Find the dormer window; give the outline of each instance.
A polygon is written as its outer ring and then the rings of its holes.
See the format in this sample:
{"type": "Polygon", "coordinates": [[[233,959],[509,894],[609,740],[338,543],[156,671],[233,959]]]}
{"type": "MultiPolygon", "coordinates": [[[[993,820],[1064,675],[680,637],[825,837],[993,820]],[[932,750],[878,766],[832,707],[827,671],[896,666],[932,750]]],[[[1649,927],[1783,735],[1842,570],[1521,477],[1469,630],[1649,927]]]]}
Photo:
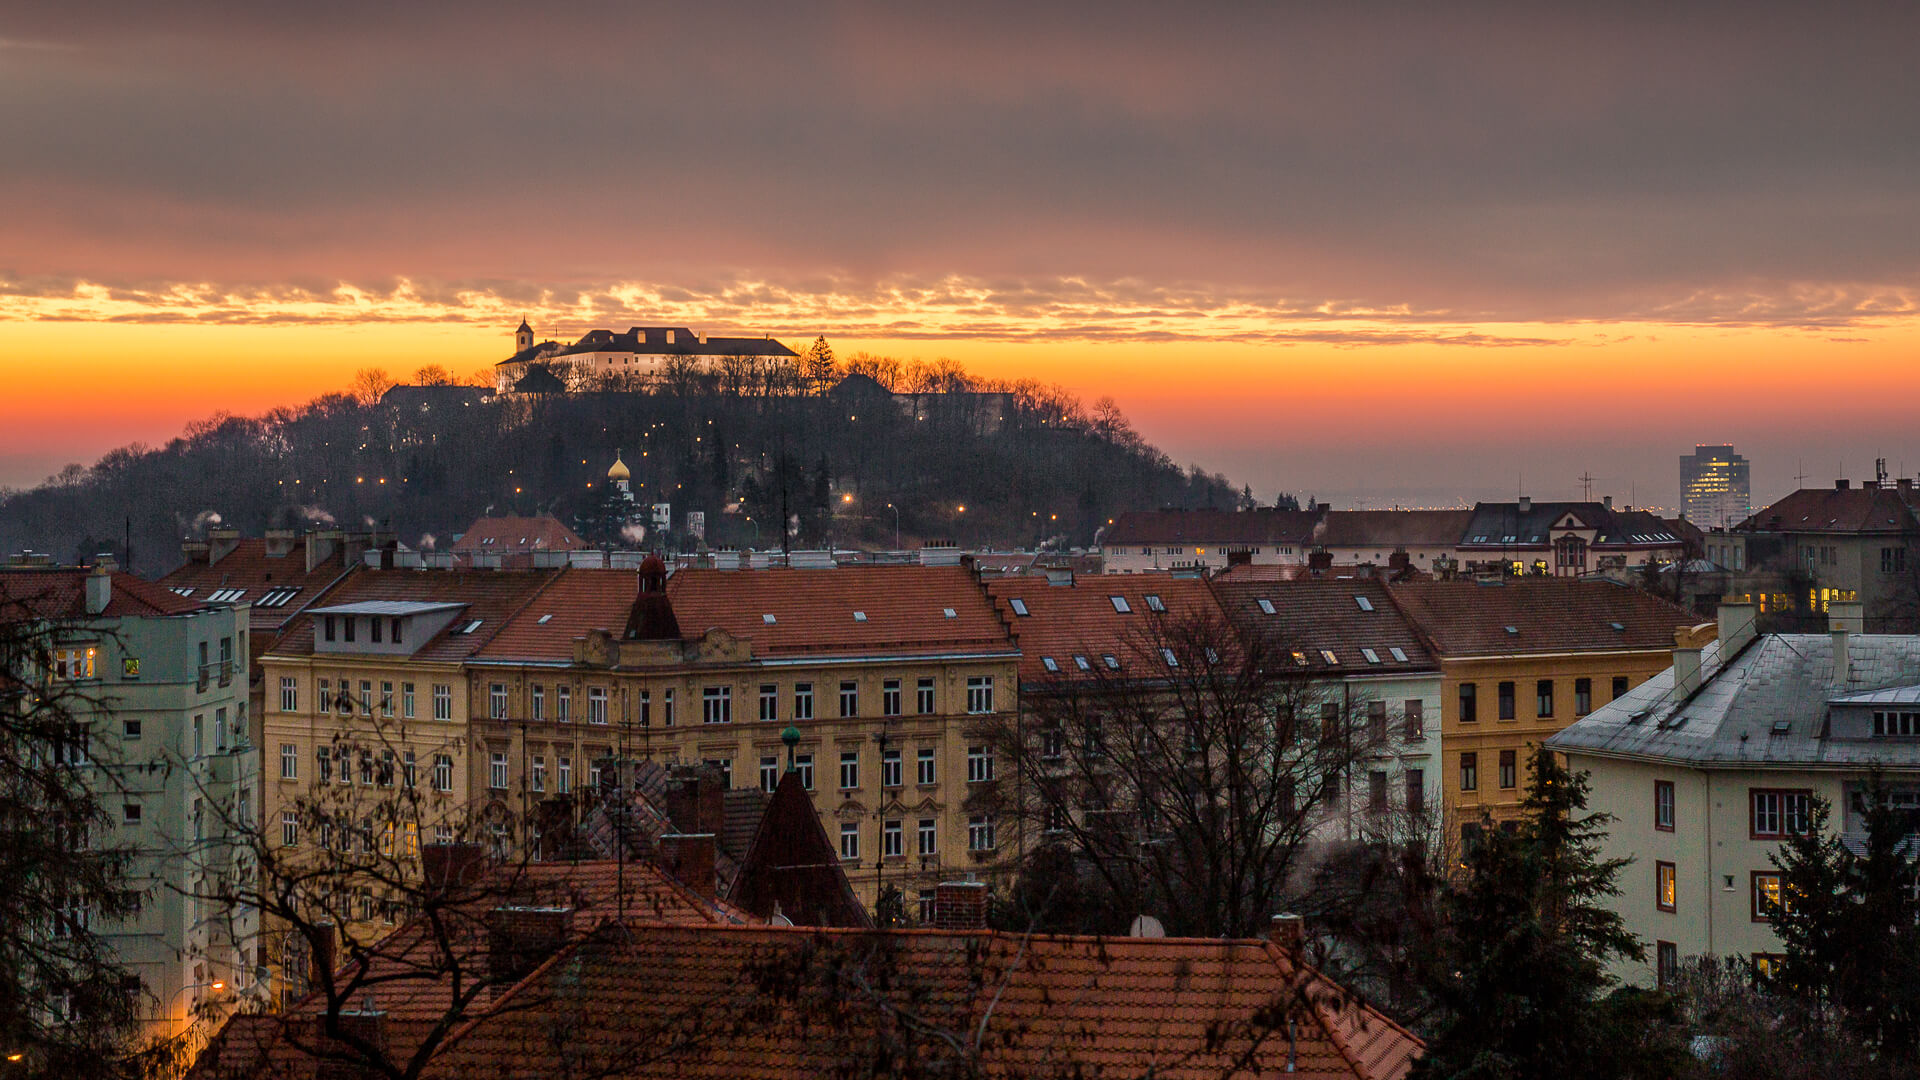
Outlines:
{"type": "Polygon", "coordinates": [[[1877,737],[1913,737],[1920,736],[1920,712],[1908,711],[1884,711],[1876,710],[1873,714],[1873,735],[1877,737]]]}
{"type": "Polygon", "coordinates": [[[331,642],[336,640],[336,624],[335,617],[331,615],[323,616],[323,640],[331,642]]]}

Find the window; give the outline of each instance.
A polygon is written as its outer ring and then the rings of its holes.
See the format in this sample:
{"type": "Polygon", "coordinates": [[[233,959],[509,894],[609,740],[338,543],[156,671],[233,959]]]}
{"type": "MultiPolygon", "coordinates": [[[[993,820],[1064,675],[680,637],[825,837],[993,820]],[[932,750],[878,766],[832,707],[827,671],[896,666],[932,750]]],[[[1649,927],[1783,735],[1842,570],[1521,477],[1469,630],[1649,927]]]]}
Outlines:
{"type": "Polygon", "coordinates": [[[859,827],[857,823],[845,822],[840,825],[840,855],[843,860],[853,861],[859,859],[859,827]]]}
{"type": "Polygon", "coordinates": [[[1468,752],[1460,754],[1460,786],[1463,791],[1477,791],[1477,754],[1473,752],[1468,752]]]}
{"type": "Polygon", "coordinates": [[[123,824],[130,825],[137,825],[141,823],[143,811],[142,805],[138,803],[125,803],[123,807],[123,824]]]}
{"type": "Polygon", "coordinates": [[[1801,834],[1808,830],[1810,791],[1770,790],[1755,789],[1750,792],[1751,817],[1750,830],[1751,838],[1769,838],[1801,834]]]}
{"type": "Polygon", "coordinates": [[[360,782],[363,786],[372,786],[374,782],[374,764],[372,752],[368,750],[361,750],[357,755],[359,768],[360,782]]]}
{"type": "Polygon", "coordinates": [[[1129,603],[1124,596],[1112,595],[1109,598],[1113,608],[1118,613],[1131,613],[1132,610],[1129,603]]]}
{"type": "Polygon", "coordinates": [[[883,857],[899,857],[904,855],[903,830],[903,822],[899,819],[888,819],[883,822],[883,857]]]}
{"type": "Polygon", "coordinates": [[[809,720],[814,718],[814,701],[813,688],[811,682],[796,682],[794,686],[794,700],[793,717],[794,721],[809,720]]]}
{"type": "Polygon", "coordinates": [[[1058,761],[1064,757],[1066,741],[1065,730],[1060,724],[1054,723],[1042,729],[1042,758],[1048,761],[1058,761]]]}
{"type": "Polygon", "coordinates": [[[1751,959],[1753,976],[1759,980],[1769,980],[1777,978],[1782,974],[1785,958],[1785,954],[1763,953],[1753,953],[1751,959]]]}
{"type": "Polygon", "coordinates": [[[290,743],[281,745],[280,778],[284,780],[298,780],[297,774],[298,746],[290,743]]]}
{"type": "Polygon", "coordinates": [[[1463,683],[1459,685],[1458,698],[1459,705],[1458,718],[1461,723],[1477,722],[1477,686],[1473,683],[1463,683]]]}
{"type": "Polygon", "coordinates": [[[545,687],[539,684],[533,684],[530,689],[530,708],[531,720],[538,722],[546,720],[545,697],[545,687]]]}
{"type": "Polygon", "coordinates": [[[1501,789],[1512,789],[1517,787],[1517,750],[1503,750],[1499,752],[1498,765],[1498,784],[1501,789]]]}
{"type": "Polygon", "coordinates": [[[856,789],[860,786],[859,777],[859,754],[857,750],[847,750],[840,753],[839,785],[842,790],[856,789]]]}
{"type": "Polygon", "coordinates": [[[794,769],[799,773],[803,788],[808,791],[814,791],[813,757],[811,753],[794,755],[794,769]]]}
{"type": "Polygon", "coordinates": [[[901,680],[897,678],[883,680],[882,712],[883,716],[893,717],[902,715],[902,687],[901,680]]]}
{"type": "Polygon", "coordinates": [[[383,681],[381,685],[381,712],[383,716],[392,718],[395,714],[394,684],[390,681],[383,681]]]}
{"type": "Polygon", "coordinates": [[[1424,788],[1424,772],[1421,768],[1406,769],[1405,776],[1406,803],[1408,812],[1415,815],[1424,814],[1426,807],[1424,788]]]}
{"type": "Polygon", "coordinates": [[[604,725],[608,723],[608,692],[606,687],[590,687],[587,692],[588,702],[588,720],[589,724],[604,725]]]}
{"type": "Polygon", "coordinates": [[[991,747],[982,745],[968,747],[968,783],[991,782],[994,778],[994,758],[991,747]]]}
{"type": "Polygon", "coordinates": [[[1382,769],[1369,772],[1369,797],[1368,808],[1370,812],[1378,813],[1385,812],[1389,807],[1388,792],[1388,773],[1382,769]]]}
{"type": "Polygon", "coordinates": [[[508,786],[508,756],[506,752],[496,751],[491,754],[490,762],[489,783],[490,788],[497,790],[505,790],[508,786]]]}
{"type": "Polygon", "coordinates": [[[141,719],[128,717],[122,720],[123,732],[123,739],[127,741],[138,741],[142,736],[143,725],[141,719]]]}
{"type": "Polygon", "coordinates": [[[938,854],[936,820],[932,818],[922,818],[918,820],[917,839],[917,851],[922,856],[932,856],[938,854]]]}
{"type": "Polygon", "coordinates": [[[297,846],[299,841],[299,817],[297,812],[293,810],[283,810],[281,817],[282,834],[281,839],[282,846],[289,847],[297,846]]]}
{"type": "Polygon", "coordinates": [[[1672,781],[1654,781],[1654,821],[1656,829],[1670,832],[1675,830],[1675,787],[1672,781]]]}
{"type": "Polygon", "coordinates": [[[342,679],[339,683],[338,693],[334,700],[335,709],[341,715],[347,715],[351,713],[352,707],[352,700],[348,680],[342,679]]]}
{"type": "Polygon", "coordinates": [[[1754,922],[1768,922],[1770,914],[1783,903],[1782,876],[1778,871],[1757,871],[1750,874],[1750,919],[1754,922]]]}
{"type": "Polygon", "coordinates": [[[1030,612],[1024,600],[1016,597],[1009,600],[1010,607],[1017,617],[1030,617],[1030,612]]]}
{"type": "Polygon", "coordinates": [[[448,755],[435,755],[433,771],[433,786],[435,790],[442,792],[449,792],[453,791],[454,765],[452,757],[448,755]]]}
{"type": "Polygon", "coordinates": [[[772,722],[778,720],[777,707],[778,688],[776,684],[760,684],[758,692],[758,719],[763,722],[772,722]]]}
{"type": "Polygon", "coordinates": [[[555,720],[559,723],[571,723],[571,688],[566,685],[556,685],[555,690],[555,720]]]}
{"type": "Polygon", "coordinates": [[[916,709],[918,715],[932,715],[935,711],[935,680],[930,677],[922,677],[917,680],[916,709]]]}
{"type": "Polygon", "coordinates": [[[416,715],[415,702],[415,688],[413,682],[402,682],[401,687],[402,719],[414,719],[416,715]]]}
{"type": "Polygon", "coordinates": [[[390,642],[397,645],[402,643],[402,631],[403,619],[397,616],[390,619],[390,642]]]}
{"type": "Polygon", "coordinates": [[[371,643],[379,643],[382,641],[383,621],[378,617],[369,618],[370,638],[371,643]]]}
{"type": "Polygon", "coordinates": [[[546,763],[544,755],[534,755],[531,760],[531,789],[535,792],[545,792],[546,763]]]}
{"type": "Polygon", "coordinates": [[[1677,873],[1675,863],[1660,861],[1655,863],[1656,871],[1655,894],[1656,906],[1660,911],[1673,912],[1677,907],[1677,873]]]}
{"type": "Polygon", "coordinates": [[[562,755],[557,758],[556,765],[556,790],[558,794],[565,795],[570,793],[572,789],[571,776],[571,761],[570,756],[562,755]]]}
{"type": "Polygon", "coordinates": [[[297,681],[294,677],[284,676],[279,679],[280,691],[280,711],[290,713],[298,710],[298,696],[297,681]]]}
{"type": "Polygon", "coordinates": [[[1500,681],[1497,688],[1498,698],[1498,720],[1512,720],[1516,718],[1516,684],[1511,681],[1500,681]]]}
{"type": "Polygon", "coordinates": [[[925,786],[936,784],[936,752],[934,748],[928,747],[923,747],[918,750],[916,780],[917,784],[925,786]]]}
{"type": "Polygon", "coordinates": [[[704,724],[723,724],[731,722],[731,686],[725,686],[702,688],[702,719],[704,724]]]}
{"type": "Polygon", "coordinates": [[[1884,548],[1880,549],[1881,572],[1888,574],[1904,573],[1906,568],[1906,548],[1884,548]]]}
{"type": "Polygon", "coordinates": [[[902,786],[902,752],[896,748],[887,748],[882,751],[882,788],[897,788],[902,786]]]}
{"type": "Polygon", "coordinates": [[[1408,742],[1418,742],[1424,739],[1424,704],[1422,699],[1407,699],[1404,703],[1404,717],[1403,738],[1408,742]]]}
{"type": "Polygon", "coordinates": [[[371,680],[361,680],[359,684],[359,702],[362,715],[369,716],[373,715],[374,710],[371,680]]]}
{"type": "Polygon", "coordinates": [[[1367,709],[1368,737],[1371,745],[1378,747],[1384,745],[1388,738],[1386,703],[1382,701],[1368,701],[1367,709]]]}
{"type": "Polygon", "coordinates": [[[334,615],[327,615],[323,617],[323,639],[328,642],[332,642],[336,640],[336,621],[334,615]]]}
{"type": "Polygon", "coordinates": [[[970,851],[979,852],[989,852],[995,850],[995,824],[992,814],[979,814],[970,816],[968,830],[968,846],[970,851]]]}
{"type": "Polygon", "coordinates": [[[317,781],[321,783],[332,782],[332,756],[329,746],[319,746],[315,752],[317,781]]]}
{"type": "Polygon", "coordinates": [[[343,640],[349,643],[354,642],[355,638],[357,619],[349,614],[342,619],[343,640]]]}
{"type": "Polygon", "coordinates": [[[403,752],[403,785],[407,790],[411,790],[415,787],[417,780],[417,773],[415,752],[410,749],[403,752]]]}
{"type": "Polygon", "coordinates": [[[1592,679],[1583,677],[1575,680],[1574,703],[1575,716],[1584,716],[1592,711],[1592,679]]]}
{"type": "Polygon", "coordinates": [[[1554,682],[1549,679],[1537,680],[1536,687],[1536,714],[1538,718],[1548,718],[1554,715],[1554,682]]]}
{"type": "Polygon", "coordinates": [[[1613,676],[1611,682],[1611,700],[1617,700],[1626,694],[1629,688],[1629,679],[1625,676],[1613,676]]]}
{"type": "Polygon", "coordinates": [[[433,699],[433,718],[438,721],[450,721],[452,717],[452,698],[450,685],[444,684],[434,684],[432,689],[433,699]]]}
{"type": "Polygon", "coordinates": [[[194,715],[191,722],[191,757],[198,758],[203,756],[203,739],[204,715],[194,715]]]}
{"type": "Polygon", "coordinates": [[[993,676],[970,676],[967,680],[967,710],[969,714],[984,714],[993,712],[993,676]]]}
{"type": "Polygon", "coordinates": [[[1663,988],[1669,985],[1677,978],[1679,967],[1677,946],[1674,942],[1656,941],[1656,961],[1658,985],[1663,988]]]}
{"type": "Polygon", "coordinates": [[[1909,711],[1875,711],[1873,715],[1872,732],[1875,737],[1906,737],[1920,735],[1920,713],[1909,711]]]}
{"type": "Polygon", "coordinates": [[[764,755],[760,758],[759,767],[760,790],[771,794],[777,787],[780,774],[777,755],[764,755]]]}
{"type": "Polygon", "coordinates": [[[854,681],[840,681],[839,686],[838,705],[839,709],[838,716],[842,718],[850,718],[858,716],[858,684],[854,681]]]}

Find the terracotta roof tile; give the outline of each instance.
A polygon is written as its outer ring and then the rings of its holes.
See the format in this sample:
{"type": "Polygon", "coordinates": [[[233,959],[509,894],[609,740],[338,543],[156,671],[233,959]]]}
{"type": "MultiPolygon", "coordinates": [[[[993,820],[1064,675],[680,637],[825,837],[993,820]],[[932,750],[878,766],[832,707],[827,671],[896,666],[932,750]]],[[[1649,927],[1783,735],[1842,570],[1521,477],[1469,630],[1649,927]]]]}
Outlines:
{"type": "Polygon", "coordinates": [[[569,568],[559,573],[550,586],[540,592],[481,649],[477,657],[484,660],[548,662],[572,662],[573,640],[599,628],[619,637],[626,625],[637,594],[638,576],[631,570],[569,568]]]}
{"type": "Polygon", "coordinates": [[[1225,626],[1225,617],[1207,583],[1195,576],[1147,573],[1075,576],[1071,585],[1051,585],[1044,577],[1014,576],[988,580],[986,587],[1022,652],[1020,677],[1024,685],[1098,675],[1110,654],[1120,663],[1122,673],[1161,672],[1166,668],[1150,625],[1155,618],[1212,620],[1225,626]],[[1120,597],[1128,610],[1123,613],[1112,598],[1120,597]]]}
{"type": "Polygon", "coordinates": [[[200,602],[219,594],[221,603],[250,605],[249,622],[257,644],[265,645],[298,612],[309,605],[348,570],[338,549],[311,571],[307,570],[305,536],[295,540],[283,554],[271,554],[266,538],[244,537],[232,541],[235,547],[211,564],[193,560],[157,580],[158,584],[200,602]]]}
{"type": "MultiPolygon", "coordinates": [[[[505,624],[564,571],[559,570],[357,569],[326,594],[325,605],[331,606],[371,601],[412,601],[465,604],[467,610],[450,626],[410,653],[415,660],[457,661],[467,659],[486,646],[505,624]],[[479,619],[480,627],[472,633],[458,632],[470,621],[479,619]]],[[[294,619],[287,631],[266,650],[279,655],[311,655],[314,651],[314,616],[304,614],[294,619]]]]}
{"type": "Polygon", "coordinates": [[[1390,673],[1432,670],[1437,666],[1420,635],[1396,605],[1387,585],[1377,579],[1359,578],[1348,580],[1303,580],[1270,584],[1216,580],[1212,586],[1232,621],[1266,645],[1273,660],[1288,663],[1301,672],[1390,673]],[[1326,653],[1336,658],[1329,664],[1326,653]]]}
{"type": "Polygon", "coordinates": [[[1441,657],[1623,649],[1660,649],[1674,646],[1674,629],[1703,621],[1685,609],[1632,587],[1603,580],[1525,576],[1487,584],[1468,581],[1397,582],[1388,587],[1408,619],[1423,632],[1441,657]]]}
{"type": "Polygon", "coordinates": [[[484,516],[475,520],[453,545],[451,551],[468,554],[483,553],[521,554],[539,550],[580,550],[589,547],[576,533],[552,516],[545,514],[531,517],[509,516],[484,516]]]}
{"type": "MultiPolygon", "coordinates": [[[[0,619],[23,617],[42,619],[82,619],[92,617],[86,612],[85,583],[91,571],[82,568],[0,570],[0,619]]],[[[160,586],[126,573],[112,572],[109,602],[101,617],[141,616],[179,614],[203,609],[205,603],[180,596],[160,586]]]]}
{"type": "Polygon", "coordinates": [[[751,639],[755,658],[877,655],[988,654],[1012,652],[1013,644],[985,591],[969,570],[960,567],[868,566],[813,570],[778,569],[745,571],[690,569],[677,572],[668,580],[667,591],[682,632],[693,637],[716,626],[735,636],[751,639]]]}

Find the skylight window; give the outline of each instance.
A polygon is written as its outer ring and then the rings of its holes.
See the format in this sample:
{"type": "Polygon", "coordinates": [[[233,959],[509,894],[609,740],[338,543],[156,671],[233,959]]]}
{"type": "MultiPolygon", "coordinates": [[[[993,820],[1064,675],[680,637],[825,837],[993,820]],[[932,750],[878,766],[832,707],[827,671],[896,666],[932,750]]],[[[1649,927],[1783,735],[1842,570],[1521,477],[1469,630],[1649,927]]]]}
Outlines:
{"type": "Polygon", "coordinates": [[[1364,612],[1371,612],[1375,610],[1371,601],[1368,597],[1362,596],[1355,596],[1354,599],[1359,609],[1364,612]]]}
{"type": "Polygon", "coordinates": [[[1055,659],[1049,656],[1047,657],[1042,657],[1042,663],[1045,670],[1051,673],[1058,673],[1060,669],[1055,659]]]}
{"type": "Polygon", "coordinates": [[[286,605],[300,590],[296,588],[274,588],[264,594],[256,604],[261,607],[276,608],[286,605]]]}
{"type": "Polygon", "coordinates": [[[773,625],[777,624],[777,619],[775,615],[771,613],[765,613],[763,616],[763,623],[769,625],[773,625]]]}
{"type": "Polygon", "coordinates": [[[1110,600],[1114,609],[1118,613],[1131,613],[1132,609],[1125,597],[1118,595],[1111,595],[1110,600]]]}
{"type": "Polygon", "coordinates": [[[537,621],[539,625],[544,625],[550,621],[553,617],[553,615],[549,613],[541,616],[537,621]]]}
{"type": "Polygon", "coordinates": [[[1022,617],[1030,617],[1030,612],[1024,600],[1016,597],[1010,599],[1009,603],[1011,608],[1016,615],[1022,617]]]}
{"type": "Polygon", "coordinates": [[[1339,661],[1336,655],[1332,650],[1322,649],[1320,655],[1324,662],[1330,665],[1338,665],[1339,661]]]}
{"type": "Polygon", "coordinates": [[[1277,613],[1271,600],[1265,598],[1261,598],[1256,601],[1259,608],[1264,614],[1271,615],[1277,613]]]}
{"type": "Polygon", "coordinates": [[[1388,650],[1393,659],[1398,662],[1408,662],[1408,656],[1402,648],[1398,647],[1392,647],[1388,650]]]}
{"type": "Polygon", "coordinates": [[[950,607],[942,609],[945,619],[957,619],[957,614],[956,610],[950,607]]]}
{"type": "Polygon", "coordinates": [[[1295,649],[1291,654],[1296,666],[1306,666],[1308,663],[1308,659],[1304,652],[1295,649]]]}
{"type": "Polygon", "coordinates": [[[462,629],[457,632],[463,635],[470,635],[477,631],[482,624],[483,620],[475,619],[466,623],[462,629]]]}
{"type": "Polygon", "coordinates": [[[209,593],[206,598],[207,602],[220,603],[233,602],[239,600],[244,594],[246,590],[242,588],[222,588],[209,593]]]}
{"type": "Polygon", "coordinates": [[[1209,664],[1218,664],[1220,659],[1219,655],[1215,649],[1209,647],[1205,649],[1206,658],[1209,664]]]}
{"type": "Polygon", "coordinates": [[[1115,654],[1103,654],[1102,658],[1104,663],[1109,670],[1119,670],[1121,665],[1119,660],[1115,654]]]}
{"type": "Polygon", "coordinates": [[[1609,624],[1612,629],[1617,632],[1623,632],[1626,628],[1623,623],[1616,621],[1609,624]]]}
{"type": "Polygon", "coordinates": [[[1169,648],[1162,647],[1159,651],[1168,668],[1178,668],[1179,664],[1174,652],[1169,648]]]}
{"type": "Polygon", "coordinates": [[[1075,655],[1073,659],[1078,670],[1085,672],[1092,671],[1092,666],[1087,656],[1081,655],[1075,655]]]}
{"type": "Polygon", "coordinates": [[[1145,599],[1148,609],[1153,612],[1163,613],[1167,610],[1161,597],[1156,594],[1146,594],[1145,599]]]}
{"type": "Polygon", "coordinates": [[[868,621],[868,615],[863,611],[856,610],[853,614],[853,617],[856,622],[864,623],[868,621]]]}
{"type": "Polygon", "coordinates": [[[183,597],[190,597],[196,588],[188,585],[187,587],[175,587],[170,590],[183,597]]]}
{"type": "Polygon", "coordinates": [[[1371,648],[1362,648],[1362,653],[1364,657],[1369,664],[1379,664],[1381,661],[1377,651],[1371,648]]]}
{"type": "Polygon", "coordinates": [[[1508,625],[1503,628],[1507,634],[1511,636],[1517,636],[1519,633],[1519,627],[1512,625],[1508,625]]]}

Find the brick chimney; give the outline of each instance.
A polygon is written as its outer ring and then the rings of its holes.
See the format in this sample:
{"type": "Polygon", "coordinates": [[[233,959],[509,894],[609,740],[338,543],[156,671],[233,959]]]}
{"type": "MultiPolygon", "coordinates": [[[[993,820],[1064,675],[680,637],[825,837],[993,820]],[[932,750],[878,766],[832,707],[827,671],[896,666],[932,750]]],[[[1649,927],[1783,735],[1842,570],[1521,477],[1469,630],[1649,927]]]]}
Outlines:
{"type": "Polygon", "coordinates": [[[423,877],[428,888],[436,892],[453,887],[465,886],[474,883],[485,870],[488,862],[485,847],[477,843],[428,843],[421,847],[423,877]]]}
{"type": "Polygon", "coordinates": [[[1316,550],[1308,554],[1308,566],[1310,576],[1317,578],[1325,577],[1331,569],[1333,561],[1333,553],[1323,550],[1316,550]]]}
{"type": "Polygon", "coordinates": [[[309,986],[319,987],[325,984],[337,967],[337,939],[334,924],[324,921],[314,925],[315,933],[310,942],[312,948],[309,967],[309,986]]]}
{"type": "Polygon", "coordinates": [[[305,538],[305,557],[306,571],[310,573],[320,566],[333,560],[338,550],[343,534],[336,529],[310,531],[305,538]]]}
{"type": "Polygon", "coordinates": [[[181,546],[182,556],[186,563],[204,565],[208,563],[209,545],[205,540],[183,539],[181,546]]]}
{"type": "Polygon", "coordinates": [[[933,928],[965,931],[984,930],[986,926],[988,887],[985,882],[969,881],[942,882],[935,889],[933,920],[933,928]]]}
{"type": "Polygon", "coordinates": [[[239,545],[240,531],[233,528],[208,529],[207,538],[209,548],[207,561],[208,565],[214,565],[237,549],[239,545]]]}
{"type": "Polygon", "coordinates": [[[712,900],[717,896],[715,857],[716,836],[711,833],[694,834],[663,834],[658,840],[657,859],[660,866],[683,884],[705,899],[712,900]]]}
{"type": "Polygon", "coordinates": [[[1295,957],[1299,956],[1305,942],[1304,921],[1300,915],[1289,913],[1281,913],[1272,916],[1269,923],[1267,937],[1270,942],[1295,957]]]}
{"type": "Polygon", "coordinates": [[[370,995],[367,1002],[357,1009],[342,1009],[333,1018],[333,1031],[329,1031],[329,1018],[324,1012],[314,1018],[315,1080],[359,1080],[380,1076],[376,1062],[386,1059],[389,1045],[386,1013],[375,1009],[370,995]],[[348,1039],[359,1040],[360,1046],[348,1039]]]}
{"type": "Polygon", "coordinates": [[[264,534],[264,554],[270,557],[284,557],[291,554],[297,534],[294,529],[267,529],[264,534]]]}
{"type": "Polygon", "coordinates": [[[506,906],[496,908],[489,913],[489,977],[498,991],[518,981],[566,944],[572,930],[573,908],[556,907],[506,906]]]}
{"type": "Polygon", "coordinates": [[[85,610],[90,615],[98,615],[104,613],[110,604],[112,597],[112,587],[111,568],[96,565],[86,578],[85,587],[85,610]]]}
{"type": "Polygon", "coordinates": [[[722,773],[717,767],[701,764],[689,765],[673,765],[668,779],[664,799],[666,812],[675,829],[684,834],[719,833],[725,828],[725,790],[722,784],[722,773]]]}

